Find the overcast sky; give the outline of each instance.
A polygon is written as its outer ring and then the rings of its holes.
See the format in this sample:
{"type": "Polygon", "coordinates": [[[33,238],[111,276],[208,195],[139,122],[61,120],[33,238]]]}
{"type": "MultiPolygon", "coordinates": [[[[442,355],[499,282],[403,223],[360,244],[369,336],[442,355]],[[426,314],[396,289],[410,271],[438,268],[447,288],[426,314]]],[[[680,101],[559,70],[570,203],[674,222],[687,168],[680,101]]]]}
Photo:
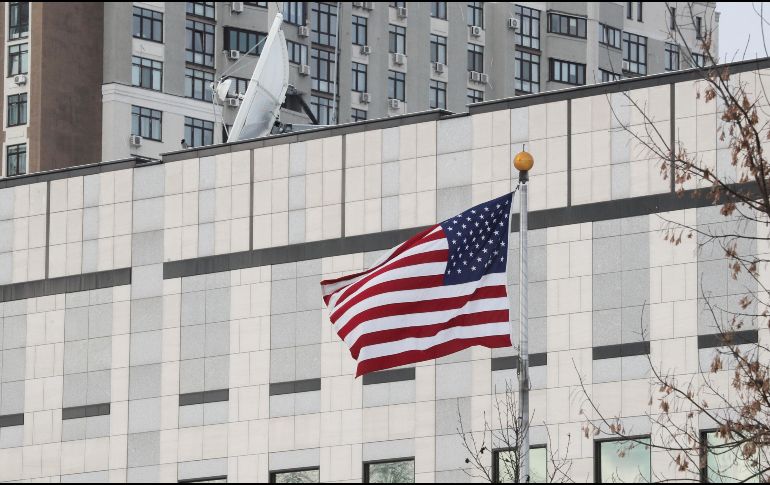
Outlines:
{"type": "MultiPolygon", "coordinates": [[[[762,38],[762,22],[757,12],[763,10],[766,22],[770,21],[770,2],[717,2],[717,11],[721,12],[719,39],[720,61],[726,61],[739,60],[743,58],[748,58],[763,57],[767,56],[762,38]]],[[[768,50],[770,50],[770,25],[766,25],[765,28],[768,50]]]]}

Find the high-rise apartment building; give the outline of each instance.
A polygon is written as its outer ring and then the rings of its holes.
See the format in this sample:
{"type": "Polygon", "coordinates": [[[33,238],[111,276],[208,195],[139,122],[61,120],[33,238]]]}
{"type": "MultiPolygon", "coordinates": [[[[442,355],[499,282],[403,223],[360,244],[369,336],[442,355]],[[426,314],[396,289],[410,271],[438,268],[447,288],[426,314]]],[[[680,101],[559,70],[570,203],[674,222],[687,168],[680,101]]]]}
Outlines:
{"type": "Polygon", "coordinates": [[[702,52],[689,53],[683,45],[695,46],[704,32],[719,26],[714,3],[607,2],[603,3],[540,2],[343,2],[163,2],[45,3],[7,2],[3,10],[5,35],[2,51],[7,76],[3,86],[2,177],[134,156],[157,158],[160,153],[221,142],[238,109],[237,95],[244,93],[275,13],[281,8],[290,60],[290,93],[281,119],[286,123],[336,124],[434,109],[462,112],[471,103],[690,67],[703,62],[702,52]],[[213,102],[209,84],[225,76],[234,78],[228,103],[213,102]]]}

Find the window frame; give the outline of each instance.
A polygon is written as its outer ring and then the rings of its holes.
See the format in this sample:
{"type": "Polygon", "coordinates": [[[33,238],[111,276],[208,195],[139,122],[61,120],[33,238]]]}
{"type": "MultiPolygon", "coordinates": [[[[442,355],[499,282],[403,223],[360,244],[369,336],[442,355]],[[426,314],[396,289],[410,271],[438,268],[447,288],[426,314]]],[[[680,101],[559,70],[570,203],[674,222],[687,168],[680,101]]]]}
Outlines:
{"type": "Polygon", "coordinates": [[[430,57],[432,63],[440,63],[446,65],[447,63],[447,37],[431,33],[429,37],[430,43],[430,57]]]}
{"type": "Polygon", "coordinates": [[[618,81],[622,79],[622,74],[617,73],[603,69],[599,68],[600,77],[599,82],[602,83],[613,82],[618,81]],[[605,80],[604,78],[608,78],[605,80]]]}
{"type": "Polygon", "coordinates": [[[475,72],[484,73],[484,46],[479,44],[469,43],[467,45],[467,72],[475,72]],[[474,69],[480,66],[480,69],[474,69]]]}
{"type": "MultiPolygon", "coordinates": [[[[498,448],[492,450],[492,471],[493,483],[504,483],[500,481],[499,458],[499,453],[504,452],[510,452],[515,450],[515,448],[498,448]]],[[[534,449],[546,449],[546,476],[548,463],[547,456],[547,444],[538,444],[536,445],[532,445],[529,447],[530,451],[534,449]]]]}
{"type": "Polygon", "coordinates": [[[471,88],[466,88],[466,100],[469,101],[466,105],[484,102],[484,91],[471,88]],[[476,93],[480,93],[481,94],[480,98],[477,98],[476,93]]]}
{"type": "Polygon", "coordinates": [[[224,29],[224,48],[226,51],[237,50],[244,55],[257,56],[261,55],[267,35],[267,33],[254,30],[239,28],[238,27],[226,26],[224,29]],[[251,44],[251,36],[254,36],[254,45],[251,44]],[[245,40],[247,45],[243,46],[241,44],[245,40]],[[234,40],[236,44],[234,49],[232,43],[234,40]]]}
{"type": "Polygon", "coordinates": [[[540,41],[542,12],[537,9],[516,4],[514,9],[515,15],[519,21],[519,27],[515,33],[515,45],[533,49],[540,50],[540,41]],[[532,26],[537,26],[535,35],[532,34],[532,26]],[[527,26],[528,33],[524,33],[524,26],[527,26]],[[523,40],[528,39],[529,46],[523,40]],[[536,17],[533,13],[536,12],[536,17]]]}
{"type": "Polygon", "coordinates": [[[29,32],[30,2],[8,2],[8,24],[7,41],[13,41],[28,38],[29,32]],[[17,11],[18,24],[12,24],[14,9],[18,10],[17,11]],[[17,33],[13,34],[14,29],[17,29],[17,33]],[[25,15],[20,14],[25,13],[25,15]]]}
{"type": "Polygon", "coordinates": [[[208,67],[215,67],[216,28],[214,24],[191,19],[187,19],[185,26],[185,61],[192,64],[208,67]],[[202,35],[202,50],[196,50],[196,36],[202,35]],[[198,62],[199,58],[203,62],[198,62]]]}
{"type": "Polygon", "coordinates": [[[623,43],[622,34],[622,29],[618,29],[609,25],[603,23],[599,23],[599,44],[601,45],[619,50],[622,50],[623,43]],[[611,37],[617,37],[617,45],[613,43],[611,37]]]}
{"type": "Polygon", "coordinates": [[[443,20],[447,20],[447,2],[430,2],[431,12],[430,14],[432,18],[443,20]]]}
{"type": "MultiPolygon", "coordinates": [[[[651,450],[651,435],[637,435],[623,438],[594,439],[594,450],[593,448],[594,456],[593,462],[594,468],[594,479],[595,483],[602,483],[601,466],[602,462],[601,457],[601,445],[605,443],[620,442],[636,442],[640,440],[646,439],[650,441],[650,445],[645,445],[651,450]]],[[[652,476],[652,454],[650,450],[649,455],[649,464],[650,476],[652,476]]],[[[639,443],[636,444],[640,446],[646,446],[639,443]]]]}
{"type": "Polygon", "coordinates": [[[565,14],[560,12],[549,11],[547,14],[547,32],[550,33],[576,38],[587,39],[587,18],[578,16],[565,14]],[[553,29],[553,19],[558,19],[558,30],[553,29]],[[572,20],[575,20],[575,33],[572,33],[572,20]],[[566,26],[566,32],[561,30],[566,26]],[[582,26],[582,36],[581,33],[581,24],[582,26]]]}
{"type": "Polygon", "coordinates": [[[696,39],[698,40],[702,40],[703,38],[703,21],[702,17],[696,15],[695,19],[695,23],[696,39]]]}
{"type": "Polygon", "coordinates": [[[6,127],[25,126],[28,122],[28,93],[24,92],[15,94],[8,95],[6,99],[7,103],[6,118],[6,127]],[[13,110],[14,110],[17,122],[11,124],[11,116],[13,110]],[[12,98],[17,98],[16,100],[12,100],[12,98]],[[21,99],[23,96],[23,102],[21,99]]]}
{"type": "Polygon", "coordinates": [[[5,158],[5,177],[11,177],[24,175],[27,173],[28,163],[28,150],[27,143],[20,143],[18,144],[6,145],[5,158]],[[10,161],[11,149],[15,149],[14,155],[16,158],[16,169],[14,173],[10,173],[10,161]],[[24,157],[24,164],[23,171],[19,171],[19,155],[23,153],[24,157]],[[23,152],[19,149],[23,146],[23,152]]]}
{"type": "Polygon", "coordinates": [[[7,77],[12,77],[17,75],[28,74],[29,70],[29,45],[26,41],[22,43],[8,45],[7,54],[7,77]],[[18,58],[18,63],[13,62],[15,58],[18,58]],[[11,53],[12,49],[19,52],[11,53]],[[17,67],[16,73],[12,68],[17,67]]]}
{"type": "Polygon", "coordinates": [[[540,93],[541,81],[542,64],[540,55],[520,50],[516,50],[514,56],[514,87],[516,91],[529,94],[540,93]],[[530,79],[525,79],[522,75],[524,71],[520,70],[526,62],[529,66],[529,75],[530,79]],[[534,90],[532,89],[528,90],[520,88],[519,85],[523,86],[525,82],[536,86],[534,90]],[[533,71],[532,66],[537,65],[537,79],[533,81],[533,71]],[[523,59],[524,56],[529,56],[528,60],[523,59]],[[536,62],[533,62],[533,57],[537,58],[536,62]]]}
{"type": "Polygon", "coordinates": [[[310,99],[310,106],[319,124],[333,124],[336,118],[336,112],[339,106],[335,104],[333,99],[330,97],[321,96],[316,94],[311,94],[310,99]],[[321,115],[320,107],[324,108],[326,116],[326,122],[323,122],[324,118],[321,115]],[[323,103],[319,102],[323,99],[323,103]]]}
{"type": "Polygon", "coordinates": [[[629,69],[624,69],[624,71],[634,74],[643,75],[647,75],[647,55],[648,37],[624,31],[623,34],[623,61],[627,61],[629,64],[629,69]],[[642,46],[644,51],[643,62],[640,60],[640,52],[642,46]],[[631,51],[633,45],[634,49],[636,60],[632,60],[631,51]],[[636,70],[632,69],[634,65],[638,66],[636,70]],[[640,71],[639,66],[644,69],[640,71]],[[633,36],[635,40],[631,40],[633,36]],[[639,41],[643,39],[643,43],[639,41]]]}
{"type": "Polygon", "coordinates": [[[210,72],[192,67],[185,67],[185,97],[189,99],[193,99],[201,101],[211,102],[213,98],[213,94],[209,88],[210,83],[214,82],[214,74],[210,72]],[[196,84],[201,83],[202,93],[202,97],[196,97],[196,84]],[[204,74],[204,76],[197,76],[198,72],[204,74]],[[188,79],[190,90],[188,93],[188,79]],[[192,73],[191,77],[188,73],[192,73]],[[205,76],[207,74],[210,76],[205,76]]]}
{"type": "Polygon", "coordinates": [[[274,479],[276,479],[276,475],[281,474],[300,472],[311,471],[319,471],[319,484],[320,482],[320,467],[315,466],[313,467],[302,467],[289,469],[277,470],[269,470],[269,476],[268,483],[279,483],[274,479]]]}
{"type": "Polygon", "coordinates": [[[352,15],[351,28],[351,43],[354,45],[363,46],[368,45],[368,17],[352,15]],[[361,36],[363,36],[363,42],[361,42],[361,36]]]}
{"type": "MultiPolygon", "coordinates": [[[[586,85],[586,64],[578,63],[555,58],[549,58],[549,81],[554,82],[571,85],[578,86],[586,85]],[[576,66],[576,81],[575,83],[558,79],[554,76],[556,62],[560,65],[564,64],[568,66],[567,78],[570,77],[571,66],[576,66]],[[580,69],[582,66],[582,84],[580,81],[580,69]]],[[[559,69],[560,78],[562,69],[559,69]]]]}
{"type": "Polygon", "coordinates": [[[368,65],[364,63],[354,62],[353,61],[351,65],[351,72],[352,76],[351,83],[351,90],[354,92],[364,93],[367,92],[368,84],[368,65]],[[360,85],[363,78],[363,90],[360,85]],[[359,68],[363,67],[363,69],[359,68]]]}
{"type": "Polygon", "coordinates": [[[429,109],[446,109],[447,103],[447,82],[431,79],[429,81],[429,109]],[[434,97],[435,92],[435,106],[433,105],[434,97]]]}
{"type": "Polygon", "coordinates": [[[155,91],[163,91],[163,62],[154,59],[133,55],[132,56],[132,86],[155,91]],[[150,70],[150,86],[144,86],[143,83],[145,70],[150,70]],[[137,85],[134,81],[134,72],[135,68],[138,68],[139,82],[137,85]],[[157,89],[153,87],[155,83],[155,73],[159,74],[158,88],[157,89]],[[149,66],[144,63],[145,61],[150,62],[149,66]],[[157,63],[160,66],[156,66],[157,63]],[[139,63],[136,62],[138,59],[139,63]]]}
{"type": "Polygon", "coordinates": [[[392,70],[388,70],[387,91],[388,99],[397,99],[402,102],[406,102],[406,91],[405,87],[406,74],[403,72],[392,70]],[[392,92],[393,96],[390,96],[392,92]]]}
{"type": "Polygon", "coordinates": [[[311,39],[312,43],[329,47],[337,47],[338,42],[336,29],[339,16],[336,5],[319,2],[313,2],[311,9],[311,39]]]}
{"type": "Polygon", "coordinates": [[[355,108],[351,108],[351,122],[355,122],[366,121],[368,118],[368,110],[366,110],[355,108]],[[363,117],[357,116],[358,113],[363,113],[363,117]]]}
{"type": "Polygon", "coordinates": [[[670,72],[677,71],[681,69],[681,59],[680,55],[681,53],[680,46],[677,44],[668,42],[664,42],[664,71],[670,72]],[[676,59],[676,67],[671,66],[674,55],[676,59]]]}
{"type": "Polygon", "coordinates": [[[186,15],[192,15],[197,17],[204,18],[214,20],[216,19],[216,2],[192,2],[188,1],[186,4],[186,15]],[[197,13],[198,7],[202,8],[203,13],[197,13]],[[211,15],[208,14],[210,8],[211,15]]]}
{"type": "MultiPolygon", "coordinates": [[[[407,462],[411,462],[415,465],[415,457],[403,457],[400,458],[364,461],[362,465],[363,465],[362,483],[371,483],[370,480],[369,466],[372,465],[407,462]]],[[[416,468],[415,473],[416,475],[416,468]]]]}
{"type": "Polygon", "coordinates": [[[307,24],[307,2],[282,2],[282,12],[284,16],[284,22],[293,25],[303,26],[307,24]]]}
{"type": "Polygon", "coordinates": [[[160,142],[162,142],[163,134],[163,112],[159,110],[138,105],[131,105],[131,134],[134,136],[139,136],[143,139],[160,142]],[[149,120],[148,130],[150,134],[146,135],[143,132],[143,124],[142,122],[145,118],[149,120]],[[153,134],[153,124],[157,121],[158,127],[158,138],[155,138],[153,134]],[[134,133],[134,117],[138,115],[138,133],[134,133]],[[139,109],[139,113],[135,113],[135,109],[139,109]],[[149,113],[144,113],[144,111],[148,111],[149,113]],[[156,112],[159,116],[155,116],[156,112]]]}
{"type": "Polygon", "coordinates": [[[466,8],[467,14],[467,18],[468,26],[477,26],[484,30],[484,2],[468,2],[466,8]]]}
{"type": "Polygon", "coordinates": [[[216,124],[215,122],[187,116],[184,116],[184,139],[190,148],[194,148],[200,146],[210,146],[206,142],[205,136],[207,132],[211,131],[211,144],[214,144],[214,131],[216,124]],[[202,137],[202,144],[198,145],[194,144],[194,134],[196,130],[200,130],[203,132],[202,137]],[[188,130],[188,125],[191,129],[191,136],[189,140],[187,136],[188,130]],[[204,125],[207,123],[211,123],[211,128],[210,130],[204,125]],[[201,122],[202,126],[195,126],[194,122],[201,122]],[[192,124],[188,123],[188,120],[192,121],[192,124]]]}
{"type": "MultiPolygon", "coordinates": [[[[708,477],[709,470],[708,457],[709,450],[708,441],[708,434],[718,433],[719,430],[715,428],[709,428],[705,429],[699,430],[699,457],[703,466],[700,467],[700,483],[710,483],[708,477]]],[[[761,476],[758,476],[756,482],[742,482],[745,483],[760,483],[761,476]]]]}
{"type": "Polygon", "coordinates": [[[393,54],[396,53],[406,55],[406,27],[394,24],[389,24],[388,33],[388,45],[389,53],[393,54]],[[401,50],[398,50],[400,46],[401,50]]]}
{"type": "Polygon", "coordinates": [[[286,39],[288,53],[289,55],[289,62],[298,65],[309,65],[308,58],[308,45],[286,39]],[[295,55],[298,48],[299,54],[300,62],[296,62],[295,55]]]}
{"type": "Polygon", "coordinates": [[[310,64],[311,68],[311,87],[314,91],[332,94],[332,87],[337,79],[336,75],[336,71],[333,67],[335,54],[334,52],[312,47],[311,52],[310,64]],[[325,72],[326,77],[319,76],[325,71],[321,69],[322,65],[326,67],[325,72]]]}
{"type": "Polygon", "coordinates": [[[141,7],[133,6],[132,25],[132,37],[153,42],[162,43],[164,42],[164,13],[141,7]],[[149,36],[144,36],[145,19],[149,19],[150,29],[149,36]],[[133,22],[135,22],[137,17],[139,18],[139,33],[135,32],[133,22]],[[155,38],[156,26],[158,27],[159,33],[159,38],[155,38]],[[151,15],[146,15],[147,11],[151,13],[151,15]]]}

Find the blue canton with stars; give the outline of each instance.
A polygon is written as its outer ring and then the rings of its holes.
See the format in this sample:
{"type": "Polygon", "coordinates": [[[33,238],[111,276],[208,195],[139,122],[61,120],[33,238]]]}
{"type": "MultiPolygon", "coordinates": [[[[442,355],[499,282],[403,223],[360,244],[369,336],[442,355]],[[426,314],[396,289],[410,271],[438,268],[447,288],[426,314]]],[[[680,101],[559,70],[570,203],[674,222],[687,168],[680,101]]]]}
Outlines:
{"type": "Polygon", "coordinates": [[[509,194],[476,206],[455,217],[440,223],[448,240],[449,254],[447,266],[444,276],[444,285],[460,284],[480,280],[485,274],[506,272],[509,226],[509,216],[513,194],[509,194]]]}

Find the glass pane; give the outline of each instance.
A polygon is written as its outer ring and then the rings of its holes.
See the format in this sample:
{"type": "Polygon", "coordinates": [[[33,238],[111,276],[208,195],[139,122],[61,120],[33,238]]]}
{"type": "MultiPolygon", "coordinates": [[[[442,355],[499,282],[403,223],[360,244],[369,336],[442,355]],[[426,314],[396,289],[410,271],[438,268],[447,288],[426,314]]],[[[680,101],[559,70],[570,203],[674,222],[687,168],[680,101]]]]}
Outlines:
{"type": "Polygon", "coordinates": [[[368,483],[414,483],[414,461],[410,460],[404,461],[384,463],[376,463],[368,464],[368,483]]]}
{"type": "Polygon", "coordinates": [[[744,458],[739,447],[733,448],[726,444],[725,440],[721,438],[714,432],[707,435],[708,452],[707,461],[707,477],[709,483],[733,483],[737,482],[752,483],[759,483],[759,477],[754,475],[758,472],[757,468],[752,466],[751,461],[744,458]]]}
{"type": "Polygon", "coordinates": [[[310,470],[286,472],[276,473],[273,475],[274,479],[274,483],[319,483],[320,481],[319,470],[315,469],[316,470],[310,470]]]}
{"type": "Polygon", "coordinates": [[[649,443],[649,439],[644,439],[639,443],[631,441],[618,441],[604,442],[600,444],[601,476],[601,482],[606,483],[649,483],[651,478],[650,467],[650,448],[643,443],[649,443]]]}

